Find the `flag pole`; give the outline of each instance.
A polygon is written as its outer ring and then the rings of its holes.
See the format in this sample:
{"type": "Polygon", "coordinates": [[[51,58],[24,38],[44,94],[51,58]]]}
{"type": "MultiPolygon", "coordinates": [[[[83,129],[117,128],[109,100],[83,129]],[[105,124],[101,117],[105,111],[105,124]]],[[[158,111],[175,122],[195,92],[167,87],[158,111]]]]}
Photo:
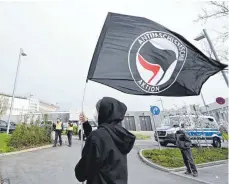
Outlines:
{"type": "MultiPolygon", "coordinates": [[[[88,78],[85,83],[84,90],[83,91],[83,95],[81,107],[81,111],[83,114],[84,107],[84,103],[86,92],[87,85],[88,81],[88,78]]],[[[84,144],[84,138],[83,137],[84,133],[83,126],[83,122],[81,122],[81,155],[83,150],[84,144]]],[[[84,182],[81,183],[84,184],[84,182]]]]}
{"type": "MultiPolygon", "coordinates": [[[[206,30],[207,29],[203,29],[203,30],[205,37],[207,40],[212,51],[214,55],[216,60],[220,62],[219,58],[212,43],[210,38],[206,30]]],[[[222,70],[221,69],[222,74],[227,85],[229,88],[228,79],[225,72],[222,70]]]]}

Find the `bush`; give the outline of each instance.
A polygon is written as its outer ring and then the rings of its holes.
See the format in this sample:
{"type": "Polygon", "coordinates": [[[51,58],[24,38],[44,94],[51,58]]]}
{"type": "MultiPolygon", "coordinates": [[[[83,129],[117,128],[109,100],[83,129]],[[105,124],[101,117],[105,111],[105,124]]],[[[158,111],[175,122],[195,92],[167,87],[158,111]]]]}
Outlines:
{"type": "Polygon", "coordinates": [[[20,149],[37,146],[46,144],[51,143],[51,127],[49,126],[40,127],[36,125],[31,125],[21,124],[23,125],[18,125],[16,129],[11,136],[8,143],[8,146],[18,149],[20,149]]]}
{"type": "Polygon", "coordinates": [[[67,135],[67,130],[63,130],[61,134],[63,135],[67,135]]]}
{"type": "MultiPolygon", "coordinates": [[[[143,151],[143,156],[153,162],[159,165],[170,168],[183,167],[184,165],[183,159],[181,153],[179,149],[175,148],[176,149],[166,149],[160,150],[156,149],[152,150],[147,150],[143,151]]],[[[220,148],[209,148],[211,149],[204,148],[202,149],[198,148],[194,148],[193,150],[192,148],[193,157],[196,164],[218,161],[219,160],[224,160],[228,159],[228,149],[224,148],[218,149],[220,148]]]]}
{"type": "Polygon", "coordinates": [[[73,135],[77,135],[78,133],[78,126],[74,126],[73,129],[73,135]]]}

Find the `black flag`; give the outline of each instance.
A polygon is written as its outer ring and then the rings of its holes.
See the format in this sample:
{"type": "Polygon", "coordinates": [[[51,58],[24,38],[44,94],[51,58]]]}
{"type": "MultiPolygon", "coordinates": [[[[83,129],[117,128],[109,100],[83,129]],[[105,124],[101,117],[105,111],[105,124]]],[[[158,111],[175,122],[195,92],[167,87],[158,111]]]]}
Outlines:
{"type": "Polygon", "coordinates": [[[201,90],[202,86],[208,78],[227,67],[228,66],[207,57],[199,50],[180,35],[172,31],[157,23],[145,18],[112,13],[108,13],[92,59],[87,79],[109,86],[125,93],[137,95],[179,96],[186,96],[199,95],[201,90]]]}

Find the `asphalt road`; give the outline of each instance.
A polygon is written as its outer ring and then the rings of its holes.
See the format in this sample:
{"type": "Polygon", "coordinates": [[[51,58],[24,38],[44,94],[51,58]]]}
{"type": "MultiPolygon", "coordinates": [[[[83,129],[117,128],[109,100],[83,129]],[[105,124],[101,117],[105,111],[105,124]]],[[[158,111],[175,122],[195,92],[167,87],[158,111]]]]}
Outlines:
{"type": "MultiPolygon", "coordinates": [[[[52,148],[9,156],[0,157],[0,172],[4,178],[9,178],[11,183],[12,184],[61,184],[65,183],[70,184],[75,184],[79,183],[76,179],[74,175],[74,168],[76,164],[80,157],[80,141],[75,139],[73,142],[73,147],[70,148],[65,145],[61,147],[52,148]]],[[[186,184],[199,184],[198,182],[168,173],[154,169],[144,164],[139,158],[137,154],[138,150],[144,148],[157,146],[157,142],[145,141],[136,141],[136,144],[134,148],[131,152],[128,157],[129,177],[129,184],[186,184]]]]}

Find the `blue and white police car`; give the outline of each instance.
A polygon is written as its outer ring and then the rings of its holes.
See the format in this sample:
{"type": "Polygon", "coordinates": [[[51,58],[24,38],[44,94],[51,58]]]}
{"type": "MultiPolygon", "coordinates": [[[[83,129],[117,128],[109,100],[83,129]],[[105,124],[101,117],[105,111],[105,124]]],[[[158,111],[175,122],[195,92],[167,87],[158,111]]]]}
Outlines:
{"type": "Polygon", "coordinates": [[[219,125],[216,121],[214,117],[210,116],[206,116],[200,115],[199,116],[193,115],[179,115],[175,116],[170,116],[165,118],[162,122],[162,126],[156,129],[154,136],[157,142],[159,137],[159,141],[162,146],[166,146],[170,143],[175,145],[176,144],[175,135],[176,131],[180,129],[183,129],[187,134],[190,138],[193,146],[208,145],[210,144],[214,147],[221,147],[222,136],[219,130],[219,125]]]}

